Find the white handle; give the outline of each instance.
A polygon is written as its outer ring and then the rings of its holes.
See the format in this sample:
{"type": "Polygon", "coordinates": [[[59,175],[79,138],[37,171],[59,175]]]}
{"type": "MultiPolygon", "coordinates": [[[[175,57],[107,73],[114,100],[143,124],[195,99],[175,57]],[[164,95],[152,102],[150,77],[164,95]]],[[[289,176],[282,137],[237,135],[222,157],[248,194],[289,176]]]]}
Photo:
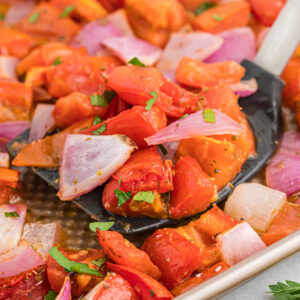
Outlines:
{"type": "Polygon", "coordinates": [[[300,41],[300,0],[289,0],[282,10],[263,43],[255,58],[254,62],[266,70],[278,76],[281,74],[288,61],[289,60],[300,41]]]}

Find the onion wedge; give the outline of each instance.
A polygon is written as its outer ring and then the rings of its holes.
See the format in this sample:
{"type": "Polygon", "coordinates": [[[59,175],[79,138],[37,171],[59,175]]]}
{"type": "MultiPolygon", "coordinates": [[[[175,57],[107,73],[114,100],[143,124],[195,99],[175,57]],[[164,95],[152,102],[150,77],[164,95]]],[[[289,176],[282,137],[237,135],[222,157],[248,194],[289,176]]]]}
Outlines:
{"type": "Polygon", "coordinates": [[[71,290],[71,286],[70,277],[66,275],[63,286],[60,291],[60,292],[55,299],[56,300],[70,300],[72,299],[71,290]]]}
{"type": "Polygon", "coordinates": [[[135,145],[131,139],[123,135],[91,136],[76,134],[71,134],[67,136],[64,148],[61,166],[60,167],[60,185],[58,194],[61,200],[71,200],[90,191],[96,187],[102,184],[119,168],[125,163],[135,149],[135,145]]]}
{"type": "Polygon", "coordinates": [[[247,97],[253,94],[258,90],[258,86],[257,82],[255,78],[248,80],[243,80],[236,84],[232,84],[230,85],[236,95],[237,94],[239,97],[244,98],[242,97],[247,97]]]}
{"type": "Polygon", "coordinates": [[[10,122],[4,122],[0,123],[0,138],[13,139],[16,137],[31,126],[31,123],[28,121],[12,121],[10,122]]]}
{"type": "Polygon", "coordinates": [[[228,134],[237,135],[241,134],[245,130],[242,126],[220,111],[213,109],[215,119],[215,123],[206,122],[203,115],[203,111],[199,111],[195,113],[191,114],[183,119],[177,121],[172,123],[168,126],[150,137],[144,138],[148,145],[156,145],[172,141],[186,139],[198,136],[206,136],[228,134]]]}
{"type": "Polygon", "coordinates": [[[0,152],[0,167],[9,168],[9,162],[10,158],[8,153],[2,152],[0,152]]]}

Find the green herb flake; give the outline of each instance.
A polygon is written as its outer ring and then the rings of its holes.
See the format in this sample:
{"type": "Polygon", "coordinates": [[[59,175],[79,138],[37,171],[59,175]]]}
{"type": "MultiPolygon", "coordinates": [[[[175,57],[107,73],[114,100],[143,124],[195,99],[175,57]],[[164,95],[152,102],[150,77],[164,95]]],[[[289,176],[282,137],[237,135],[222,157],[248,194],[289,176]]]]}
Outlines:
{"type": "Polygon", "coordinates": [[[178,119],[181,120],[185,118],[190,114],[187,113],[185,114],[181,117],[178,119]]]}
{"type": "Polygon", "coordinates": [[[150,111],[152,107],[157,99],[157,93],[155,91],[151,91],[150,93],[153,98],[149,99],[146,103],[146,105],[145,109],[149,111],[150,111]]]}
{"type": "Polygon", "coordinates": [[[128,60],[128,64],[129,64],[142,67],[146,67],[146,65],[141,62],[137,57],[132,58],[129,62],[128,60]]]}
{"type": "Polygon", "coordinates": [[[97,271],[98,270],[90,269],[88,265],[88,264],[71,261],[60,252],[57,248],[58,247],[53,246],[49,251],[49,253],[56,262],[60,265],[68,272],[73,272],[98,276],[102,277],[102,274],[97,271]]]}
{"type": "Polygon", "coordinates": [[[107,103],[109,103],[113,100],[116,95],[116,92],[112,91],[114,90],[108,91],[110,90],[105,90],[102,96],[103,96],[107,103]]]}
{"type": "Polygon", "coordinates": [[[122,181],[121,177],[118,181],[118,185],[121,186],[121,181],[122,181]]]}
{"type": "Polygon", "coordinates": [[[102,133],[106,131],[106,124],[105,123],[103,124],[97,129],[93,131],[92,132],[93,135],[100,135],[102,133]]]}
{"type": "Polygon", "coordinates": [[[90,100],[91,98],[91,105],[96,106],[107,107],[108,105],[108,103],[102,95],[93,94],[95,95],[91,95],[90,100]]]}
{"type": "Polygon", "coordinates": [[[159,144],[158,146],[163,154],[164,155],[166,155],[168,153],[165,147],[163,146],[165,145],[159,144]]]}
{"type": "Polygon", "coordinates": [[[32,14],[29,19],[29,23],[33,24],[38,20],[39,16],[39,12],[36,12],[32,14]]]}
{"type": "Polygon", "coordinates": [[[286,284],[280,282],[276,282],[278,283],[274,285],[269,285],[270,291],[266,292],[273,294],[273,296],[277,298],[277,299],[286,300],[293,300],[300,299],[300,284],[296,282],[292,281],[286,280],[286,284]]]}
{"type": "Polygon", "coordinates": [[[57,294],[52,290],[50,290],[45,296],[45,300],[55,300],[57,296],[57,294]]]}
{"type": "Polygon", "coordinates": [[[83,131],[89,128],[88,127],[87,125],[86,127],[84,127],[78,130],[81,131],[83,131]]]}
{"type": "Polygon", "coordinates": [[[205,2],[203,3],[198,7],[195,9],[194,14],[197,16],[209,9],[210,9],[216,6],[216,4],[215,3],[205,2]]]}
{"type": "Polygon", "coordinates": [[[5,212],[4,215],[5,213],[5,217],[7,217],[18,218],[19,216],[17,212],[5,212]]]}
{"type": "Polygon", "coordinates": [[[52,64],[54,66],[58,66],[56,65],[62,64],[61,58],[59,55],[54,61],[52,64]]]}
{"type": "Polygon", "coordinates": [[[91,222],[89,225],[89,227],[92,232],[96,232],[97,227],[100,231],[109,230],[114,224],[114,222],[91,222]]]}
{"type": "Polygon", "coordinates": [[[213,110],[211,109],[206,109],[203,111],[203,115],[205,122],[211,123],[215,123],[215,114],[213,110]]]}
{"type": "Polygon", "coordinates": [[[118,189],[115,189],[114,192],[115,195],[118,200],[118,204],[117,206],[118,208],[130,199],[131,199],[132,195],[133,194],[129,191],[130,192],[124,192],[118,189]]]}
{"type": "Polygon", "coordinates": [[[153,298],[155,295],[154,291],[151,289],[150,288],[150,292],[149,290],[151,298],[153,298]]]}
{"type": "Polygon", "coordinates": [[[153,202],[155,198],[155,194],[151,191],[141,191],[137,193],[133,198],[134,201],[143,201],[149,203],[153,203],[153,202]]]}
{"type": "Polygon", "coordinates": [[[93,125],[96,125],[102,122],[102,120],[99,116],[95,116],[94,118],[93,125]]]}
{"type": "Polygon", "coordinates": [[[69,16],[71,12],[75,10],[76,6],[74,5],[69,5],[71,6],[66,6],[62,13],[59,15],[59,18],[65,18],[69,16]]]}
{"type": "Polygon", "coordinates": [[[217,21],[218,22],[222,22],[223,21],[223,17],[219,16],[221,15],[215,14],[213,15],[213,19],[217,21]]]}
{"type": "Polygon", "coordinates": [[[107,258],[105,257],[101,257],[103,258],[100,258],[96,260],[92,260],[91,262],[96,266],[99,268],[100,268],[104,265],[107,260],[107,258]]]}
{"type": "Polygon", "coordinates": [[[0,14],[0,20],[3,20],[1,21],[5,20],[5,14],[1,13],[0,14]]]}

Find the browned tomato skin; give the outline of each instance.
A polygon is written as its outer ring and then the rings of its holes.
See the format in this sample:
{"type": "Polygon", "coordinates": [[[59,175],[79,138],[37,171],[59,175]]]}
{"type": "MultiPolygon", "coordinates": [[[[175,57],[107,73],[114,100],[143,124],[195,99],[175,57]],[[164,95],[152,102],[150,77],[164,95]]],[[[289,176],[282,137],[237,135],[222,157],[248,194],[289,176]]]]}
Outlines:
{"type": "Polygon", "coordinates": [[[19,181],[19,171],[6,168],[0,168],[0,204],[4,204],[8,202],[10,198],[14,193],[18,185],[19,181]]]}

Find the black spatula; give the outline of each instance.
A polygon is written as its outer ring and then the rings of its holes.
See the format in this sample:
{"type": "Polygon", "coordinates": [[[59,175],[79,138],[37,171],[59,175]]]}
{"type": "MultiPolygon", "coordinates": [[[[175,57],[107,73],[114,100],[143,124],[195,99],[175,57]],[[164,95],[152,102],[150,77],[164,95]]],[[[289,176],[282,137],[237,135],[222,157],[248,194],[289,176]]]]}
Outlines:
{"type": "MultiPolygon", "coordinates": [[[[278,76],[281,72],[298,44],[300,35],[300,18],[294,11],[300,12],[300,0],[290,0],[285,7],[275,23],[256,57],[254,63],[246,60],[241,63],[246,69],[246,74],[244,79],[256,78],[259,88],[257,92],[251,96],[240,100],[240,104],[244,111],[252,128],[256,141],[256,150],[257,154],[255,158],[247,160],[243,166],[242,170],[233,181],[231,185],[224,188],[219,192],[217,203],[224,201],[232,190],[232,187],[249,180],[261,170],[274,152],[282,131],[281,114],[281,95],[284,84],[278,76]]],[[[101,197],[103,189],[103,186],[78,198],[74,202],[94,219],[100,221],[115,221],[114,225],[111,229],[124,233],[139,233],[178,223],[178,221],[167,219],[154,219],[145,217],[131,218],[126,218],[116,215],[112,215],[106,211],[102,205],[101,197]]],[[[33,172],[44,179],[51,186],[58,188],[58,174],[57,170],[53,170],[38,168],[33,168],[33,172]]],[[[14,142],[26,142],[28,137],[28,131],[22,134],[8,145],[8,150],[13,157],[17,154],[13,146],[14,142]]]]}

